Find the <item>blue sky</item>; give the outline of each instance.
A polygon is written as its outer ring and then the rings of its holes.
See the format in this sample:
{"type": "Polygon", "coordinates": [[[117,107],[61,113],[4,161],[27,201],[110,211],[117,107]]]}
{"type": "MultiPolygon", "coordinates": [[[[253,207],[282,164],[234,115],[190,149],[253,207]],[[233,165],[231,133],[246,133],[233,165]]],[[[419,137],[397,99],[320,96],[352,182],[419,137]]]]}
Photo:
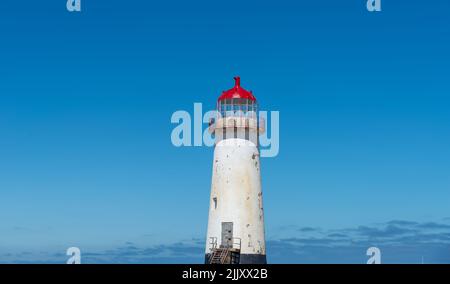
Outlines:
{"type": "Polygon", "coordinates": [[[158,1],[128,1],[82,0],[82,13],[67,13],[64,1],[8,1],[3,2],[0,14],[0,262],[66,262],[65,250],[70,246],[80,246],[86,262],[201,262],[206,229],[213,149],[205,147],[173,147],[170,140],[172,112],[182,109],[193,112],[193,102],[202,102],[205,108],[213,109],[220,92],[233,86],[232,76],[240,75],[243,87],[253,90],[263,110],[280,110],[280,154],[276,157],[261,160],[269,262],[342,262],[365,263],[365,248],[374,245],[381,247],[386,262],[419,262],[423,255],[428,262],[450,262],[450,111],[450,86],[448,78],[450,63],[450,2],[437,0],[431,4],[420,1],[382,1],[382,13],[368,13],[364,1],[158,1]]]}

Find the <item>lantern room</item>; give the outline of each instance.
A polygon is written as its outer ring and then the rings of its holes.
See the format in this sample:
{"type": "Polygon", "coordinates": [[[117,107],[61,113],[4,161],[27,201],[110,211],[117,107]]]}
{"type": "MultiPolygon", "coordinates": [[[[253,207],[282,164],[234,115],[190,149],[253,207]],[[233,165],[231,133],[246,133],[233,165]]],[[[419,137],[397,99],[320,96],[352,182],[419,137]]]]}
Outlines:
{"type": "Polygon", "coordinates": [[[220,114],[223,118],[232,116],[233,117],[240,117],[244,116],[249,117],[255,117],[257,112],[257,101],[251,91],[248,91],[241,87],[240,82],[240,77],[234,77],[235,82],[235,86],[229,90],[223,92],[221,96],[218,99],[217,105],[217,109],[220,114]]]}
{"type": "Polygon", "coordinates": [[[258,142],[257,136],[265,132],[265,119],[257,117],[258,109],[257,100],[250,90],[249,92],[240,86],[240,77],[235,77],[235,86],[232,88],[222,93],[217,102],[217,118],[211,118],[209,125],[209,132],[215,134],[216,144],[224,139],[240,138],[252,141],[256,146],[258,142]]]}

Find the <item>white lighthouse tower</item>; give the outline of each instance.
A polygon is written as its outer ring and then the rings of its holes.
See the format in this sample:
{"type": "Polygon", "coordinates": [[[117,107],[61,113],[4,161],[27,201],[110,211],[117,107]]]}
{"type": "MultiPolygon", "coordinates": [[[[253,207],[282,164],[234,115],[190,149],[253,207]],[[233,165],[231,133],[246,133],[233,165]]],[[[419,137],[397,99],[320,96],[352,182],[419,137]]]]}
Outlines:
{"type": "Polygon", "coordinates": [[[211,121],[209,129],[215,136],[215,144],[208,225],[205,258],[205,263],[252,264],[266,264],[266,255],[264,229],[264,219],[261,184],[260,163],[258,144],[258,136],[264,132],[264,121],[259,121],[257,115],[257,101],[251,92],[247,91],[240,86],[240,78],[235,76],[235,86],[221,95],[218,100],[217,105],[218,114],[216,119],[211,121]]]}

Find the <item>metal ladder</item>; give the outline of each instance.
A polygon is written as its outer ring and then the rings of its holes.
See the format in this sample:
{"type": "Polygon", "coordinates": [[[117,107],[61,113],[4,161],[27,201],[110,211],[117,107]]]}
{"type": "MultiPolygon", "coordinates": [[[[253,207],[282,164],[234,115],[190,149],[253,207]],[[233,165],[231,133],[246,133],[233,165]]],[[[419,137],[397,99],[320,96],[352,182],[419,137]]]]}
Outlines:
{"type": "Polygon", "coordinates": [[[212,264],[225,264],[225,263],[230,252],[231,251],[227,248],[214,248],[212,251],[210,261],[209,263],[212,264]]]}

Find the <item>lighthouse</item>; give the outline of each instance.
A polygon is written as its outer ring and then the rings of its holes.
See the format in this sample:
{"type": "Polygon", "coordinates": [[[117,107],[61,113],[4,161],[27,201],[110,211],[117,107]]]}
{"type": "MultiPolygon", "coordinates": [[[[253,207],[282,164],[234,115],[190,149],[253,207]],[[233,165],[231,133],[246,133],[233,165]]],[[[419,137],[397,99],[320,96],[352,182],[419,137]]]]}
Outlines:
{"type": "Polygon", "coordinates": [[[261,185],[260,157],[258,141],[258,136],[264,133],[265,122],[257,118],[258,105],[255,96],[250,92],[241,87],[239,77],[235,77],[235,86],[229,90],[222,93],[217,102],[217,117],[210,122],[209,131],[214,134],[215,142],[212,177],[208,224],[205,255],[205,263],[218,264],[266,264],[266,259],[263,201],[261,185]]]}

